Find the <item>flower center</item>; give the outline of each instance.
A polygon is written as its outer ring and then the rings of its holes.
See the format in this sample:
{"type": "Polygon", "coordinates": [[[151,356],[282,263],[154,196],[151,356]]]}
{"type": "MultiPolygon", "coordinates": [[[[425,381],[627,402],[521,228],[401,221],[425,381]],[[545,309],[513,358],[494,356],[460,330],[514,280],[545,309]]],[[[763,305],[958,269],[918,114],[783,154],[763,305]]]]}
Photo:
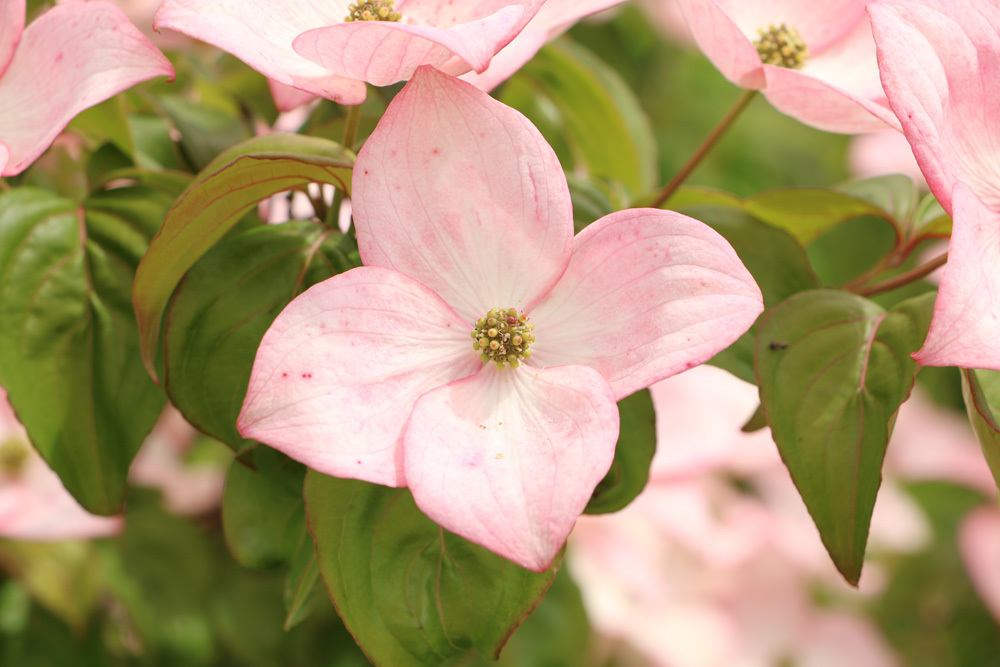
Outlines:
{"type": "Polygon", "coordinates": [[[29,454],[24,443],[17,438],[4,441],[0,441],[0,477],[17,477],[27,462],[29,454]]]}
{"type": "Polygon", "coordinates": [[[349,5],[349,14],[345,19],[346,22],[362,21],[386,21],[397,22],[401,20],[401,14],[394,10],[394,0],[366,0],[363,2],[359,2],[349,5]]]}
{"type": "Polygon", "coordinates": [[[762,63],[792,69],[799,69],[804,66],[809,56],[808,48],[796,29],[783,23],[779,25],[769,25],[766,29],[762,28],[758,30],[759,37],[754,43],[762,63]]]}
{"type": "Polygon", "coordinates": [[[478,320],[472,332],[473,349],[479,352],[481,360],[485,363],[494,362],[500,369],[507,365],[517,369],[521,361],[531,356],[530,346],[536,340],[533,333],[534,325],[528,322],[526,314],[513,308],[493,308],[478,320]]]}

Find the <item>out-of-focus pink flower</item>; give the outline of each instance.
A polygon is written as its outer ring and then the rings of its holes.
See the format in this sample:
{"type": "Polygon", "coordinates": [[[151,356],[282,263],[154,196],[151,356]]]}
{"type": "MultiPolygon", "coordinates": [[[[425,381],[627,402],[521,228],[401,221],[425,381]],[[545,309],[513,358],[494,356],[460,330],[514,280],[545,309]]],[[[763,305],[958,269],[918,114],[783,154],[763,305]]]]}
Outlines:
{"type": "Polygon", "coordinates": [[[965,562],[973,582],[987,606],[1000,623],[1000,511],[995,507],[988,507],[977,510],[964,521],[960,531],[960,541],[965,562]]]}
{"type": "Polygon", "coordinates": [[[29,444],[28,437],[9,404],[5,390],[0,389],[0,537],[34,541],[56,541],[108,536],[118,532],[123,524],[120,518],[99,517],[86,513],[65,489],[57,476],[29,444]]]}
{"type": "Polygon", "coordinates": [[[396,98],[357,158],[352,204],[360,251],[366,265],[314,286],[290,304],[277,318],[260,345],[239,423],[240,432],[327,474],[410,488],[419,507],[442,526],[529,568],[547,568],[611,462],[619,428],[615,400],[706,360],[748,329],[762,308],[760,292],[730,246],[709,227],[679,214],[651,209],[617,212],[591,225],[574,239],[568,184],[554,152],[527,119],[476,88],[428,67],[422,68],[396,98]]]}
{"type": "Polygon", "coordinates": [[[75,0],[53,7],[25,29],[25,0],[0,0],[0,176],[16,175],[28,167],[52,142],[73,117],[82,111],[136,84],[157,76],[173,76],[173,70],[166,58],[128,20],[121,10],[108,2],[75,0]]]}
{"type": "Polygon", "coordinates": [[[654,25],[668,38],[686,45],[693,43],[693,38],[677,2],[661,0],[641,0],[640,5],[652,20],[654,25]]]}
{"type": "Polygon", "coordinates": [[[921,186],[927,184],[907,140],[901,133],[893,130],[868,133],[856,137],[851,140],[848,156],[849,167],[853,176],[860,179],[876,177],[891,174],[902,174],[908,176],[921,186]]]}
{"type": "Polygon", "coordinates": [[[420,65],[432,65],[455,75],[471,72],[485,73],[495,55],[515,38],[538,11],[544,0],[472,0],[465,2],[445,2],[441,0],[402,0],[395,5],[391,0],[372,0],[353,4],[345,0],[318,2],[311,0],[165,0],[156,17],[156,27],[172,29],[229,51],[280,85],[271,86],[280,109],[288,110],[308,100],[304,93],[326,97],[343,104],[360,104],[366,97],[365,81],[379,87],[409,79],[420,65]],[[348,16],[367,11],[372,20],[346,20],[348,16]],[[384,20],[378,11],[385,7],[384,20]]]}
{"type": "Polygon", "coordinates": [[[1000,98],[997,94],[997,83],[1000,79],[1000,6],[993,0],[883,0],[870,5],[884,87],[932,191],[954,220],[949,259],[942,281],[928,338],[915,358],[925,365],[1000,369],[1000,267],[1000,98]]]}
{"type": "MultiPolygon", "coordinates": [[[[756,389],[720,370],[705,365],[655,385],[653,392],[657,413],[658,447],[649,486],[628,508],[612,516],[581,518],[571,538],[569,561],[598,631],[632,645],[654,664],[675,667],[764,667],[788,661],[798,665],[894,665],[899,663],[875,627],[857,612],[859,597],[879,594],[887,572],[877,566],[881,557],[917,552],[932,538],[927,519],[898,482],[937,479],[968,486],[992,498],[996,490],[967,423],[916,395],[900,410],[871,527],[868,564],[858,592],[848,587],[837,574],[765,428],[749,435],[738,430],[757,406],[756,389]],[[826,601],[821,608],[813,601],[818,590],[826,601]]],[[[978,518],[962,531],[971,572],[988,600],[995,590],[1000,535],[991,508],[989,520],[978,518]]]]}
{"type": "Polygon", "coordinates": [[[899,123],[889,108],[880,82],[871,29],[865,11],[865,0],[678,0],[694,38],[702,50],[729,80],[741,87],[761,90],[777,109],[805,123],[828,131],[852,133],[899,127],[899,123]]]}
{"type": "Polygon", "coordinates": [[[147,438],[131,466],[129,477],[133,483],[158,489],[162,493],[167,510],[179,515],[196,515],[208,512],[219,506],[221,500],[226,468],[209,464],[195,465],[185,463],[184,456],[194,444],[197,433],[183,418],[177,410],[168,406],[151,433],[147,438]]]}

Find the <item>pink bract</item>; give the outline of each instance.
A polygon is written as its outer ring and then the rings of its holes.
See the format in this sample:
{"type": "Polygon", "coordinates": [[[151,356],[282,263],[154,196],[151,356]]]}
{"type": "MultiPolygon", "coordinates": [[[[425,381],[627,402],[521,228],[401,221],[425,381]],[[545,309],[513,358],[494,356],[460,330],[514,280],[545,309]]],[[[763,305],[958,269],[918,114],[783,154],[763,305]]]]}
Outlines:
{"type": "Polygon", "coordinates": [[[0,0],[0,176],[16,175],[28,167],[51,143],[76,114],[143,81],[159,76],[173,76],[173,69],[164,56],[129,21],[121,10],[108,2],[73,0],[57,5],[24,29],[25,0],[0,0]]]}
{"type": "Polygon", "coordinates": [[[727,79],[741,87],[760,90],[776,108],[802,122],[827,131],[851,133],[874,131],[900,125],[888,107],[880,82],[871,30],[865,11],[866,0],[678,0],[697,44],[727,79]],[[808,48],[809,55],[801,70],[763,64],[754,44],[759,30],[783,24],[796,29],[808,48]]]}
{"type": "Polygon", "coordinates": [[[419,507],[442,526],[533,570],[549,566],[612,460],[618,432],[617,399],[711,358],[747,330],[762,309],[760,291],[730,246],[716,232],[685,216],[660,210],[628,210],[603,218],[573,239],[572,209],[564,174],[553,151],[526,118],[471,85],[423,67],[393,102],[358,156],[355,168],[353,207],[364,266],[320,283],[297,298],[279,316],[261,342],[238,426],[242,434],[272,446],[322,473],[410,488],[419,507]],[[535,325],[535,354],[514,369],[483,364],[473,346],[472,328],[492,308],[515,309],[535,325]]]}
{"type": "Polygon", "coordinates": [[[1000,275],[995,268],[1000,264],[1000,98],[997,94],[997,83],[1000,79],[1000,5],[990,0],[886,0],[870,5],[884,87],[931,189],[955,221],[950,252],[927,342],[915,356],[923,365],[1000,369],[1000,275]]]}
{"type": "Polygon", "coordinates": [[[7,400],[6,392],[0,387],[0,443],[5,459],[11,456],[22,457],[13,470],[0,470],[0,537],[12,539],[39,541],[56,541],[108,536],[119,532],[122,526],[122,519],[94,516],[82,509],[65,489],[57,476],[29,444],[27,435],[15,415],[7,400]]]}
{"type": "Polygon", "coordinates": [[[977,510],[968,517],[961,526],[959,538],[963,556],[971,578],[981,597],[998,622],[1000,622],[1000,549],[1000,511],[994,507],[985,507],[977,510]]]}
{"type": "Polygon", "coordinates": [[[544,0],[473,0],[459,3],[442,0],[399,0],[394,8],[402,15],[402,21],[346,21],[349,0],[318,2],[311,0],[165,0],[156,16],[156,27],[175,30],[229,51],[278,84],[298,89],[299,93],[272,87],[278,107],[286,111],[316,95],[344,104],[360,104],[366,97],[366,83],[382,86],[409,79],[420,65],[433,65],[456,75],[471,72],[485,73],[494,55],[514,39],[538,11],[544,0]]]}

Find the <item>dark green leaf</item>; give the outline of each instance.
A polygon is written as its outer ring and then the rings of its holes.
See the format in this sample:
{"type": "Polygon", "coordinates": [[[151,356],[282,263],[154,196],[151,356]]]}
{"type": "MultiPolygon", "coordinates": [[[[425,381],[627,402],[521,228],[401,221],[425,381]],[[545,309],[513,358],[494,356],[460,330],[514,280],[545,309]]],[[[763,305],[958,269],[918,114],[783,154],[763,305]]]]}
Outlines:
{"type": "Polygon", "coordinates": [[[656,450],[655,412],[651,395],[648,390],[642,390],[618,402],[621,423],[619,438],[611,468],[605,477],[598,485],[585,511],[589,514],[603,514],[616,512],[624,508],[642,492],[648,480],[651,463],[656,450]]]}
{"type": "Polygon", "coordinates": [[[165,360],[165,386],[172,401],[192,424],[204,432],[238,450],[248,445],[235,428],[260,340],[276,316],[297,294],[319,281],[352,267],[347,255],[355,248],[353,239],[308,221],[287,224],[257,227],[226,239],[199,261],[178,288],[169,308],[164,332],[165,360]]]}
{"type": "Polygon", "coordinates": [[[497,654],[513,630],[527,617],[551,583],[557,566],[542,574],[533,573],[441,529],[420,512],[406,489],[392,489],[352,480],[335,479],[310,471],[307,475],[305,493],[309,525],[316,543],[320,572],[343,621],[371,660],[377,665],[391,667],[434,665],[473,649],[485,657],[497,654]]]}
{"type": "Polygon", "coordinates": [[[232,462],[225,484],[222,509],[223,530],[231,552],[238,562],[247,567],[262,567],[288,562],[299,547],[304,529],[302,487],[305,468],[300,464],[269,448],[259,447],[251,453],[253,469],[237,461],[232,462]]]}
{"type": "Polygon", "coordinates": [[[572,154],[573,161],[584,169],[592,178],[621,184],[629,194],[635,195],[652,189],[657,183],[656,146],[648,120],[634,94],[614,71],[584,48],[564,39],[546,47],[516,75],[526,86],[520,89],[527,94],[515,98],[505,93],[502,99],[534,119],[554,110],[560,120],[553,125],[561,131],[572,154]],[[543,99],[549,104],[539,107],[539,99],[543,99]]]}
{"type": "Polygon", "coordinates": [[[319,569],[312,538],[303,524],[303,529],[297,546],[290,559],[288,575],[286,579],[284,594],[286,613],[284,628],[287,632],[304,621],[316,607],[328,603],[320,581],[319,569]]]}
{"type": "Polygon", "coordinates": [[[349,194],[353,155],[333,142],[299,135],[271,135],[250,140],[222,154],[200,174],[172,208],[139,267],[132,291],[139,325],[143,362],[149,373],[155,376],[155,352],[165,308],[178,283],[187,271],[251,209],[260,201],[279,192],[304,188],[311,182],[330,183],[349,194]]]}
{"type": "Polygon", "coordinates": [[[861,572],[873,506],[881,480],[881,469],[895,414],[912,389],[916,367],[909,355],[921,346],[929,324],[933,294],[905,301],[889,312],[862,298],[842,291],[818,290],[801,293],[764,313],[757,336],[756,367],[762,401],[778,448],[836,566],[848,581],[856,585],[861,572]]]}
{"type": "Polygon", "coordinates": [[[962,370],[963,394],[969,418],[997,484],[1000,486],[1000,371],[962,370]]]}
{"type": "Polygon", "coordinates": [[[200,170],[208,166],[219,154],[240,142],[248,139],[251,135],[240,118],[213,107],[192,103],[177,96],[164,96],[160,100],[167,114],[180,134],[180,144],[184,153],[196,170],[200,170]]]}
{"type": "Polygon", "coordinates": [[[48,193],[30,189],[14,190],[0,197],[0,322],[0,380],[35,446],[81,504],[93,513],[110,514],[119,512],[124,497],[127,472],[132,459],[163,406],[162,392],[149,381],[138,362],[138,337],[129,297],[134,268],[170,200],[165,196],[140,187],[107,192],[88,201],[86,210],[48,193]]]}
{"type": "Polygon", "coordinates": [[[863,217],[881,218],[893,226],[898,236],[902,233],[897,221],[886,211],[863,199],[836,190],[818,189],[789,189],[785,190],[771,190],[745,200],[745,210],[764,222],[786,230],[798,239],[802,244],[807,245],[825,232],[848,220],[863,217]]]}

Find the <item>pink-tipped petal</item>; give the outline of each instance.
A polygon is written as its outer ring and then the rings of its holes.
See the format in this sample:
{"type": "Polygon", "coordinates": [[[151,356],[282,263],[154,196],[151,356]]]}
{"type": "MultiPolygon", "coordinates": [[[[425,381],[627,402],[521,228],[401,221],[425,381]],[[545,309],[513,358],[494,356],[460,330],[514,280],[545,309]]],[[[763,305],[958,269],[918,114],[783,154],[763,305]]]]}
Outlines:
{"type": "Polygon", "coordinates": [[[468,0],[460,3],[438,0],[410,0],[398,6],[405,19],[399,22],[359,21],[326,26],[305,32],[294,41],[294,48],[299,54],[339,74],[382,86],[409,79],[421,65],[430,65],[458,75],[471,70],[484,72],[494,55],[508,44],[524,28],[541,3],[536,0],[517,2],[500,2],[496,0],[468,0]]]}
{"type": "Polygon", "coordinates": [[[802,69],[796,70],[768,65],[765,69],[767,83],[765,94],[770,102],[781,111],[807,124],[827,131],[845,133],[858,133],[882,130],[889,127],[900,129],[899,121],[888,106],[879,76],[875,46],[869,22],[861,19],[850,33],[824,51],[811,57],[802,69]]]}
{"type": "Polygon", "coordinates": [[[347,13],[347,2],[338,0],[205,0],[166,0],[157,12],[155,26],[157,30],[170,29],[208,43],[231,53],[265,76],[276,81],[346,105],[360,104],[367,97],[364,82],[347,78],[340,72],[332,72],[297,54],[292,45],[296,37],[307,30],[341,22],[347,13]]]}
{"type": "Polygon", "coordinates": [[[983,508],[976,511],[966,518],[961,527],[959,536],[961,549],[969,574],[976,588],[987,607],[1000,623],[1000,511],[993,508],[983,508]]]}
{"type": "Polygon", "coordinates": [[[123,12],[110,3],[96,2],[74,2],[58,5],[33,22],[24,32],[21,42],[6,72],[0,81],[0,138],[10,153],[0,177],[20,173],[43,152],[76,114],[140,82],[159,76],[173,76],[173,70],[169,62],[141,32],[130,23],[123,12]]]}
{"type": "Polygon", "coordinates": [[[22,0],[0,0],[0,77],[2,77],[14,54],[21,39],[24,28],[26,1],[22,0]]]}
{"type": "Polygon", "coordinates": [[[997,129],[1000,118],[1000,107],[997,103],[996,86],[1000,76],[1000,7],[992,0],[882,0],[869,7],[877,47],[882,80],[891,105],[898,117],[931,189],[945,208],[951,212],[953,188],[956,182],[965,182],[987,206],[1000,211],[1000,134],[997,129]]]}
{"type": "Polygon", "coordinates": [[[511,42],[494,56],[488,68],[483,73],[471,72],[464,74],[461,78],[485,91],[490,91],[513,75],[524,65],[549,41],[554,39],[582,18],[621,4],[625,0],[547,0],[535,16],[511,42]]]}
{"type": "Polygon", "coordinates": [[[470,324],[493,307],[522,307],[546,291],[558,278],[569,260],[572,232],[572,211],[566,181],[556,155],[528,119],[472,86],[427,67],[420,70],[393,102],[360,153],[354,171],[354,215],[361,254],[365,264],[393,268],[432,288],[470,324]]]}
{"type": "Polygon", "coordinates": [[[609,386],[594,370],[583,367],[567,367],[543,370],[527,367],[503,370],[488,366],[478,374],[426,394],[416,403],[404,436],[403,455],[407,482],[419,507],[438,524],[531,570],[542,571],[552,563],[598,484],[611,465],[619,428],[618,412],[609,386]]]}
{"type": "Polygon", "coordinates": [[[684,215],[653,209],[634,209],[611,214],[589,226],[575,239],[571,263],[557,285],[529,314],[536,327],[532,363],[543,366],[584,365],[597,369],[613,388],[617,399],[703,362],[731,344],[751,326],[763,308],[760,290],[730,245],[711,228],[684,215]]]}
{"type": "Polygon", "coordinates": [[[1000,233],[1000,211],[989,209],[965,184],[959,184],[954,191],[953,208],[955,221],[949,249],[949,257],[942,279],[928,336],[922,349],[913,356],[920,363],[927,366],[951,366],[1000,370],[1000,233]]]}
{"type": "Polygon", "coordinates": [[[0,141],[0,175],[6,174],[6,166],[9,160],[10,156],[9,149],[0,141]]]}
{"type": "Polygon", "coordinates": [[[269,88],[276,107],[280,112],[285,113],[295,110],[316,99],[317,97],[314,93],[287,85],[273,79],[268,79],[269,88]]]}
{"type": "MultiPolygon", "coordinates": [[[[677,0],[693,37],[702,51],[725,77],[735,84],[744,88],[753,89],[763,88],[765,84],[765,76],[760,58],[751,40],[744,31],[727,13],[716,0],[677,0]]],[[[765,23],[758,27],[764,27],[765,23]]]]}
{"type": "Polygon", "coordinates": [[[263,338],[256,357],[238,427],[241,434],[264,443],[322,473],[394,486],[404,485],[397,459],[398,442],[415,400],[425,392],[475,372],[482,365],[472,347],[471,332],[434,293],[407,277],[387,269],[364,267],[341,274],[308,289],[283,310],[263,338]]]}

